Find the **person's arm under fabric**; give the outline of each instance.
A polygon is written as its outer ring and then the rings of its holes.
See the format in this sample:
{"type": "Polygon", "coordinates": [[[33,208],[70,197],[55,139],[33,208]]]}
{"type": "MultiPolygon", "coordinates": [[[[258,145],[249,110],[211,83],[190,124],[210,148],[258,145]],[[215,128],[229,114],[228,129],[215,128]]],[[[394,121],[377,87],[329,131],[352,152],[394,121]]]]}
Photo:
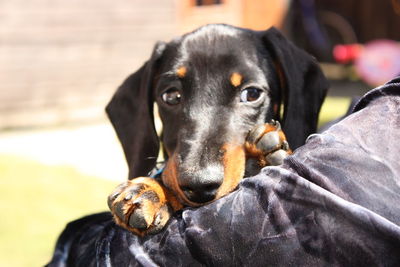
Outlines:
{"type": "Polygon", "coordinates": [[[376,89],[364,96],[355,108],[356,112],[333,126],[323,133],[314,135],[279,167],[267,167],[257,176],[243,180],[238,190],[215,202],[201,208],[187,209],[172,219],[164,231],[156,235],[140,238],[114,225],[108,214],[71,226],[64,238],[59,244],[50,266],[62,266],[66,263],[76,266],[84,265],[119,266],[137,265],[188,266],[206,265],[217,266],[255,266],[286,265],[305,266],[331,265],[372,266],[376,265],[393,266],[400,262],[400,183],[400,77],[391,83],[376,89]]]}

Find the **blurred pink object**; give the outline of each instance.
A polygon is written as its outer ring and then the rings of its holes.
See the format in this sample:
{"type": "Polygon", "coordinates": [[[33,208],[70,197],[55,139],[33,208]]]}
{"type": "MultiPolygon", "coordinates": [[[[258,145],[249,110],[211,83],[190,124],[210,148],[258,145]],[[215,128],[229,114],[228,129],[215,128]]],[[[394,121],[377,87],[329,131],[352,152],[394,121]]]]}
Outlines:
{"type": "Polygon", "coordinates": [[[353,62],[359,56],[360,52],[362,49],[362,45],[356,44],[351,44],[347,45],[336,45],[333,50],[333,54],[334,58],[338,63],[342,63],[343,64],[353,62]]]}
{"type": "Polygon", "coordinates": [[[364,81],[374,86],[382,84],[390,80],[400,74],[400,44],[394,41],[381,39],[383,40],[377,40],[370,42],[363,46],[358,44],[344,45],[339,45],[335,46],[333,53],[335,60],[340,63],[345,63],[354,62],[355,67],[358,74],[364,81]]]}

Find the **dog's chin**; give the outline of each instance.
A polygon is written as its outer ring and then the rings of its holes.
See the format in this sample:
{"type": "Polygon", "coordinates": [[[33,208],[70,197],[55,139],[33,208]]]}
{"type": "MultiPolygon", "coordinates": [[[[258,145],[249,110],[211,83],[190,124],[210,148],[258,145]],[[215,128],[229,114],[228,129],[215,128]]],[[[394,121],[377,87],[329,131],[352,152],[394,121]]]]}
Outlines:
{"type": "Polygon", "coordinates": [[[197,207],[205,205],[213,202],[214,201],[224,196],[217,197],[215,194],[211,195],[203,194],[199,196],[199,195],[192,194],[194,195],[188,195],[188,193],[185,193],[181,190],[178,191],[180,192],[175,192],[178,196],[178,197],[182,202],[184,204],[187,206],[193,207],[197,207]]]}
{"type": "Polygon", "coordinates": [[[181,203],[187,206],[193,207],[197,207],[205,205],[213,202],[227,195],[236,189],[240,181],[243,176],[241,176],[241,178],[237,178],[238,183],[232,183],[232,181],[225,185],[224,184],[218,189],[216,193],[211,195],[210,194],[206,194],[196,195],[195,193],[191,194],[189,193],[185,193],[178,187],[180,186],[176,187],[170,188],[175,194],[177,196],[181,203]]]}
{"type": "Polygon", "coordinates": [[[217,189],[215,193],[204,193],[200,195],[193,193],[191,194],[186,191],[180,190],[176,193],[183,203],[188,206],[195,207],[202,206],[213,202],[227,195],[236,189],[238,185],[238,183],[236,184],[230,184],[230,188],[228,189],[221,187],[217,189]],[[225,191],[221,191],[222,188],[225,191]]]}
{"type": "Polygon", "coordinates": [[[182,204],[186,205],[184,206],[197,207],[202,206],[212,202],[216,200],[216,194],[211,195],[203,194],[199,195],[194,192],[189,192],[185,191],[185,192],[178,186],[172,190],[178,198],[182,204]]]}
{"type": "MultiPolygon", "coordinates": [[[[178,191],[180,192],[175,192],[178,197],[181,201],[181,202],[187,206],[193,207],[197,207],[209,204],[227,195],[236,189],[239,183],[233,184],[235,183],[229,183],[229,188],[225,188],[221,186],[218,190],[217,193],[210,195],[211,194],[194,195],[196,194],[191,195],[187,193],[185,193],[181,190],[178,191]]],[[[240,178],[236,180],[240,181],[242,179],[240,178]]]]}
{"type": "Polygon", "coordinates": [[[185,191],[184,194],[186,198],[192,202],[202,204],[207,203],[214,200],[216,195],[216,193],[212,193],[206,192],[200,193],[192,191],[185,191]]]}
{"type": "Polygon", "coordinates": [[[185,195],[180,189],[179,192],[174,191],[179,199],[180,199],[181,203],[185,205],[185,206],[196,207],[202,206],[212,202],[216,200],[215,198],[208,199],[202,198],[198,198],[192,197],[190,198],[185,195]]]}

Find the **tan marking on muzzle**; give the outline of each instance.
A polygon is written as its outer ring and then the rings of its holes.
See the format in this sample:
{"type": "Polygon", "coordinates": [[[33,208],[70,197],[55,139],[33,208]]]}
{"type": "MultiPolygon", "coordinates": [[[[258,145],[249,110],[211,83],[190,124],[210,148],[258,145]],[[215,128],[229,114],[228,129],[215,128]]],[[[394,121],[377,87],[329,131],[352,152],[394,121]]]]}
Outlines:
{"type": "Polygon", "coordinates": [[[233,191],[237,186],[244,175],[245,169],[245,150],[243,145],[225,144],[222,148],[225,152],[223,157],[224,175],[224,180],[217,192],[215,199],[218,199],[233,191]]]}
{"type": "Polygon", "coordinates": [[[162,174],[162,180],[165,186],[169,188],[171,191],[175,193],[180,202],[189,206],[194,206],[192,207],[200,206],[203,204],[193,202],[188,199],[181,189],[178,182],[177,161],[177,156],[175,152],[168,160],[165,168],[162,174]]]}

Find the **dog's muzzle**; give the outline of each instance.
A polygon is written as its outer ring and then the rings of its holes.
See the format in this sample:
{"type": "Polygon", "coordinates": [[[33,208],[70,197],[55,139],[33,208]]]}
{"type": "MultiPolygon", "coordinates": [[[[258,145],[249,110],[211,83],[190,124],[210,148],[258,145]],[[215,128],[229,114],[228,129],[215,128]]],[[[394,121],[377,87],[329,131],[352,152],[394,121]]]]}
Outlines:
{"type": "Polygon", "coordinates": [[[183,165],[176,152],[169,158],[162,176],[163,183],[174,192],[183,203],[190,206],[199,206],[205,203],[221,198],[235,189],[244,175],[245,161],[245,157],[244,146],[241,144],[237,145],[233,144],[224,144],[220,150],[223,151],[220,161],[214,162],[210,162],[204,166],[193,164],[183,165]]]}
{"type": "Polygon", "coordinates": [[[203,203],[208,202],[215,199],[217,192],[219,188],[222,184],[224,179],[224,169],[222,165],[212,165],[193,171],[187,170],[180,172],[179,177],[179,185],[184,194],[190,201],[198,203],[203,203]]]}

